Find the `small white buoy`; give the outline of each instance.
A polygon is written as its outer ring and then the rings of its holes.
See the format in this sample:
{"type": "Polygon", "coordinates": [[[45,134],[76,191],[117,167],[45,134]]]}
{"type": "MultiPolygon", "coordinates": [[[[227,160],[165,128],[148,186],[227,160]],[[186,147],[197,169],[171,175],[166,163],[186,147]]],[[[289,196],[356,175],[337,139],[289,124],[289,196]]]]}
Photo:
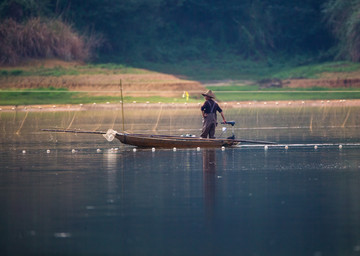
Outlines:
{"type": "Polygon", "coordinates": [[[74,149],[73,148],[71,152],[73,153],[76,153],[76,150],[74,149]]]}
{"type": "Polygon", "coordinates": [[[99,153],[101,152],[101,149],[98,149],[96,150],[98,154],[99,153]]]}
{"type": "Polygon", "coordinates": [[[264,146],[264,150],[268,150],[268,146],[266,146],[268,145],[264,146]]]}
{"type": "Polygon", "coordinates": [[[136,152],[138,150],[135,148],[133,148],[133,152],[136,152]]]}
{"type": "Polygon", "coordinates": [[[63,232],[59,233],[54,233],[54,237],[57,238],[70,238],[72,236],[71,233],[68,233],[63,232]]]}
{"type": "Polygon", "coordinates": [[[277,105],[280,103],[278,102],[274,103],[277,105]]]}
{"type": "Polygon", "coordinates": [[[51,152],[48,148],[46,151],[47,155],[48,154],[51,152]]]}
{"type": "Polygon", "coordinates": [[[315,150],[319,148],[318,147],[316,144],[314,147],[315,150]]]}
{"type": "Polygon", "coordinates": [[[54,105],[51,107],[56,108],[56,106],[54,105]]]}
{"type": "Polygon", "coordinates": [[[96,105],[95,101],[93,104],[94,105],[96,105]]]}
{"type": "Polygon", "coordinates": [[[302,104],[305,104],[305,101],[302,101],[302,104]]]}
{"type": "Polygon", "coordinates": [[[26,154],[26,150],[22,150],[22,154],[26,154]]]}
{"type": "Polygon", "coordinates": [[[344,148],[343,147],[340,143],[339,148],[340,149],[344,148]]]}
{"type": "Polygon", "coordinates": [[[79,107],[83,106],[83,104],[78,104],[81,106],[79,107]]]}
{"type": "Polygon", "coordinates": [[[152,152],[156,152],[154,151],[156,150],[154,146],[152,149],[152,152]]]}
{"type": "Polygon", "coordinates": [[[202,149],[199,147],[197,147],[197,151],[200,151],[202,149]]]}
{"type": "Polygon", "coordinates": [[[177,150],[175,146],[173,149],[174,152],[177,150]]]}
{"type": "Polygon", "coordinates": [[[223,145],[221,148],[222,151],[225,151],[225,147],[223,145]]]}
{"type": "Polygon", "coordinates": [[[239,101],[238,103],[237,101],[237,105],[240,105],[239,101]]]}
{"type": "Polygon", "coordinates": [[[288,146],[287,144],[285,147],[285,148],[287,151],[289,147],[288,146]]]}
{"type": "Polygon", "coordinates": [[[146,104],[149,104],[151,102],[147,101],[146,100],[146,104]]]}

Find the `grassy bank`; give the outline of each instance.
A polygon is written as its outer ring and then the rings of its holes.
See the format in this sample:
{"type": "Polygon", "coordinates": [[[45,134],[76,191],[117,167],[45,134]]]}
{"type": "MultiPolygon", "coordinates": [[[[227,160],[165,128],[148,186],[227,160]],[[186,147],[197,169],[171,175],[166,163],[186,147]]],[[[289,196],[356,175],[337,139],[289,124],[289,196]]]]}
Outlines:
{"type": "Polygon", "coordinates": [[[232,86],[214,86],[210,87],[216,94],[217,98],[223,101],[270,101],[293,100],[323,100],[346,99],[360,99],[360,88],[324,88],[320,87],[306,88],[274,88],[260,89],[258,85],[248,86],[239,86],[236,85],[232,86]]]}
{"type": "MultiPolygon", "coordinates": [[[[299,66],[294,63],[281,64],[279,63],[270,65],[269,63],[248,61],[222,61],[215,64],[201,62],[166,64],[143,63],[131,65],[117,64],[97,64],[85,65],[77,63],[58,63],[54,60],[49,66],[49,62],[40,62],[35,65],[27,64],[16,67],[0,67],[0,80],[5,81],[15,77],[23,81],[31,77],[40,77],[42,81],[54,82],[54,77],[61,79],[67,76],[73,76],[69,81],[76,83],[77,76],[89,75],[89,83],[95,81],[97,75],[101,75],[101,79],[109,78],[113,75],[126,74],[131,74],[132,80],[128,83],[141,85],[145,82],[149,83],[156,78],[156,83],[162,83],[179,82],[183,78],[195,81],[225,81],[225,85],[219,86],[213,86],[217,83],[205,83],[208,89],[212,89],[216,93],[218,101],[268,101],[291,100],[320,100],[343,99],[360,99],[360,88],[321,88],[317,87],[309,88],[278,88],[264,89],[257,86],[259,79],[268,78],[290,79],[295,78],[337,78],[360,78],[360,64],[349,62],[332,62],[299,66]],[[165,81],[169,77],[163,78],[158,76],[164,73],[175,74],[177,80],[165,81]],[[145,78],[138,78],[145,74],[152,75],[145,78]],[[137,77],[139,81],[133,79],[137,77]],[[248,83],[243,83],[244,79],[248,83]]],[[[45,89],[21,89],[0,90],[0,105],[62,104],[115,103],[119,102],[119,97],[111,96],[95,96],[82,92],[63,89],[55,89],[50,87],[45,89]]],[[[125,102],[166,102],[183,103],[187,101],[181,97],[182,92],[179,92],[179,98],[154,96],[150,97],[125,97],[125,102]]],[[[189,88],[190,96],[189,102],[202,102],[204,98],[198,93],[192,93],[189,88]]],[[[141,89],[145,95],[151,87],[141,89]]],[[[160,87],[166,91],[170,88],[160,87]]]]}
{"type": "Polygon", "coordinates": [[[348,74],[353,72],[360,71],[360,63],[356,63],[344,61],[302,64],[303,60],[282,61],[272,62],[271,60],[265,61],[253,61],[232,59],[228,57],[226,58],[208,62],[204,61],[194,61],[169,64],[153,63],[142,63],[134,64],[135,66],[150,70],[172,74],[184,75],[191,79],[199,81],[224,80],[250,80],[255,81],[267,78],[289,79],[294,78],[321,78],[325,73],[344,74],[348,74]]]}
{"type": "MultiPolygon", "coordinates": [[[[256,86],[231,86],[227,87],[213,87],[212,89],[216,94],[218,101],[270,101],[293,100],[323,100],[346,99],[360,99],[360,90],[352,89],[337,89],[313,88],[312,90],[298,89],[276,89],[256,90],[256,86]]],[[[86,93],[69,91],[64,89],[50,89],[22,90],[0,90],[0,105],[24,105],[47,104],[72,104],[111,103],[119,103],[121,97],[109,96],[94,96],[86,93]]],[[[148,97],[124,97],[124,102],[130,103],[135,101],[144,103],[146,102],[155,103],[159,102],[168,103],[203,102],[203,97],[198,94],[191,94],[188,101],[180,96],[176,98],[172,97],[160,97],[156,96],[148,97]]]]}
{"type": "Polygon", "coordinates": [[[96,64],[92,65],[74,65],[64,66],[56,65],[52,67],[47,67],[43,65],[38,66],[34,67],[29,66],[19,67],[6,67],[0,68],[0,77],[9,77],[13,76],[20,77],[36,76],[51,77],[49,76],[59,77],[67,75],[92,75],[103,74],[107,75],[122,74],[138,74],[151,73],[151,71],[144,70],[142,69],[119,64],[96,64]]]}
{"type": "Polygon", "coordinates": [[[37,76],[53,76],[58,77],[68,75],[92,75],[103,74],[107,75],[126,74],[145,74],[155,72],[184,76],[189,79],[198,81],[221,80],[250,80],[255,81],[267,78],[289,79],[294,78],[321,78],[325,73],[342,74],[349,74],[360,70],[360,63],[346,62],[328,62],[315,64],[301,65],[297,62],[280,62],[272,64],[265,62],[260,62],[241,60],[231,60],[227,59],[216,62],[209,62],[199,61],[175,63],[144,63],[122,64],[106,63],[108,64],[72,64],[71,62],[66,66],[66,62],[58,65],[54,64],[49,67],[45,64],[39,64],[34,66],[31,62],[23,64],[25,66],[9,67],[0,67],[0,77],[10,77],[14,76],[18,77],[37,76]]]}
{"type": "MultiPolygon", "coordinates": [[[[0,90],[0,105],[24,105],[47,104],[77,104],[108,103],[118,103],[122,99],[118,96],[95,96],[82,92],[78,92],[70,91],[63,89],[46,88],[44,89],[38,89],[16,90],[0,90]]],[[[190,98],[187,102],[186,99],[181,97],[175,98],[154,96],[148,97],[136,97],[124,96],[124,102],[129,103],[136,101],[136,102],[143,103],[149,102],[154,103],[160,102],[169,103],[174,103],[197,102],[197,100],[190,98]]]]}

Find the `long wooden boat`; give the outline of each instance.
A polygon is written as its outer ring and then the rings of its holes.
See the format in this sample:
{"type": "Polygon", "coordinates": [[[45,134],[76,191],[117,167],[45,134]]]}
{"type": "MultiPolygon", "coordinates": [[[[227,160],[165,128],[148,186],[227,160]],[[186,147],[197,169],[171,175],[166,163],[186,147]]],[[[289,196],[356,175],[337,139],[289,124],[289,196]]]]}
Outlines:
{"type": "Polygon", "coordinates": [[[151,147],[160,148],[198,148],[196,147],[205,148],[216,148],[224,146],[225,147],[233,146],[239,144],[240,142],[233,139],[207,139],[196,137],[169,136],[165,135],[158,135],[140,134],[120,133],[116,133],[115,137],[119,140],[124,144],[136,146],[142,148],[153,148],[151,147]]]}
{"type": "Polygon", "coordinates": [[[197,137],[176,136],[166,135],[139,134],[127,133],[120,133],[110,129],[106,132],[100,131],[92,131],[70,130],[44,129],[41,131],[56,132],[74,133],[97,134],[102,134],[108,141],[112,141],[116,137],[121,143],[138,147],[143,148],[187,148],[212,148],[229,147],[237,145],[241,143],[252,144],[275,144],[275,142],[234,139],[236,138],[226,138],[208,139],[197,137]]]}

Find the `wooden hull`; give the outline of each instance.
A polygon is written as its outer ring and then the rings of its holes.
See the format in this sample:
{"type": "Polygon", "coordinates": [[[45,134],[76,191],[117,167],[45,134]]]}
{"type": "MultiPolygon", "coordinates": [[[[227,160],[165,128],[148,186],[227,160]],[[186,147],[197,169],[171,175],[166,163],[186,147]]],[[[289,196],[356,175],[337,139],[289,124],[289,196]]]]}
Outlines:
{"type": "Polygon", "coordinates": [[[158,135],[136,134],[120,133],[116,133],[115,137],[120,140],[123,144],[131,145],[143,148],[179,148],[198,148],[196,147],[205,148],[218,148],[223,146],[227,147],[235,145],[240,143],[232,139],[205,139],[197,137],[186,137],[174,136],[158,135]]]}

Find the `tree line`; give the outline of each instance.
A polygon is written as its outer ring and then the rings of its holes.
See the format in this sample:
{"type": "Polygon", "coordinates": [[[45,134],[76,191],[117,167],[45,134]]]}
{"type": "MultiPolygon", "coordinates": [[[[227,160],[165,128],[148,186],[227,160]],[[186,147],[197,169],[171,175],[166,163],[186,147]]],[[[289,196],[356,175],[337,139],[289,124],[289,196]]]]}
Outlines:
{"type": "MultiPolygon", "coordinates": [[[[81,37],[94,39],[99,57],[114,56],[123,61],[141,61],[168,62],[211,58],[222,54],[254,59],[263,59],[270,55],[308,55],[317,58],[336,59],[346,59],[360,62],[360,0],[226,0],[100,0],[0,0],[0,18],[2,22],[10,19],[18,23],[25,23],[33,18],[55,19],[71,26],[81,37]]],[[[0,32],[0,41],[5,39],[4,33],[0,32]]]]}

